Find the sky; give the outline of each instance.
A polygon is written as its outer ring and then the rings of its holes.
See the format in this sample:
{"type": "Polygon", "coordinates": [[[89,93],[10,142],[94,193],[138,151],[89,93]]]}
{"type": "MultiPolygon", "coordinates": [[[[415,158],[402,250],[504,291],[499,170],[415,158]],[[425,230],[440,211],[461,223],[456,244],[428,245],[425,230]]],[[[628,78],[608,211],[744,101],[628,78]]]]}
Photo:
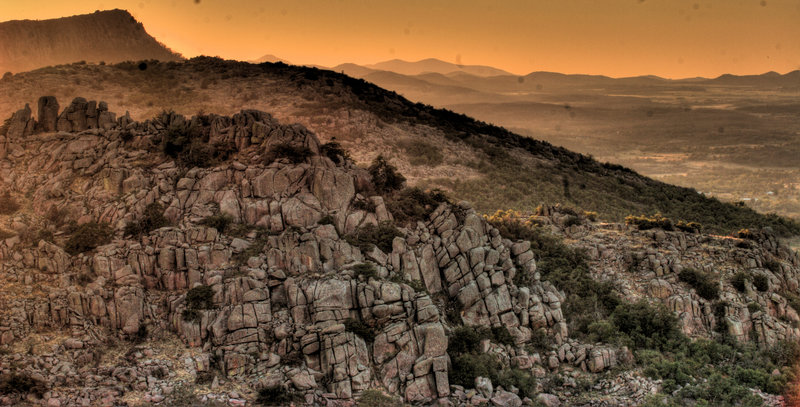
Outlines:
{"type": "Polygon", "coordinates": [[[279,0],[0,0],[0,21],[19,19],[46,19],[116,8],[126,9],[138,19],[155,38],[185,56],[207,55],[250,61],[268,53],[295,63],[331,66],[346,62],[368,64],[395,58],[412,61],[431,57],[454,63],[494,66],[516,74],[544,71],[622,76],[655,75],[671,78],[712,77],[725,73],[756,74],[772,71],[784,73],[800,68],[800,0],[508,0],[502,1],[444,0],[279,0]]]}

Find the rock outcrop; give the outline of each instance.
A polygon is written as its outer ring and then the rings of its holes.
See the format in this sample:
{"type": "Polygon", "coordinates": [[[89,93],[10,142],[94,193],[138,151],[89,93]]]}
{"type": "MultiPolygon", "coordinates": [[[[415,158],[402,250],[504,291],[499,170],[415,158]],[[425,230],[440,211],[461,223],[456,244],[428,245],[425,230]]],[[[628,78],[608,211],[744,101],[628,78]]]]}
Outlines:
{"type": "MultiPolygon", "coordinates": [[[[632,361],[630,350],[600,343],[581,343],[571,338],[561,307],[565,295],[540,277],[530,242],[508,240],[466,203],[442,203],[425,217],[403,225],[387,250],[358,244],[349,237],[369,225],[378,226],[393,218],[382,197],[370,194],[370,175],[349,161],[328,158],[315,135],[298,125],[282,125],[265,112],[243,111],[231,117],[208,115],[188,119],[170,113],[141,123],[109,112],[105,103],[76,98],[58,115],[56,98],[41,98],[37,122],[28,107],[15,114],[4,134],[7,157],[0,168],[2,188],[23,200],[26,210],[3,219],[3,227],[15,231],[0,241],[0,346],[10,347],[48,331],[63,334],[45,353],[0,355],[2,373],[11,373],[11,361],[51,387],[42,399],[63,405],[114,404],[132,392],[154,403],[170,397],[188,377],[199,382],[212,370],[251,389],[290,388],[310,404],[345,405],[366,389],[380,388],[411,403],[522,405],[519,390],[480,382],[474,391],[450,384],[449,335],[457,324],[508,329],[514,344],[481,343],[504,364],[540,377],[551,371],[598,373],[632,361]],[[178,358],[161,357],[160,348],[134,347],[114,369],[89,350],[112,340],[141,341],[148,337],[179,338],[178,358]],[[114,238],[90,251],[71,255],[63,248],[68,223],[108,222],[114,238]],[[230,153],[223,161],[204,155],[207,165],[190,167],[166,154],[175,132],[199,142],[172,149],[180,155],[205,146],[230,153]],[[168,225],[138,235],[125,232],[156,203],[168,225]],[[526,346],[536,332],[543,332],[554,345],[539,351],[526,346]],[[204,218],[226,216],[236,227],[211,227],[204,218]],[[277,147],[303,152],[301,159],[271,155],[277,147]],[[526,287],[513,283],[518,275],[525,275],[526,287]]],[[[723,290],[730,332],[742,339],[768,343],[800,335],[792,323],[799,318],[780,293],[798,287],[799,258],[768,235],[759,236],[747,249],[737,249],[738,240],[681,233],[639,232],[616,225],[558,227],[557,213],[543,219],[588,250],[597,278],[616,278],[625,296],[648,297],[664,302],[680,316],[686,334],[706,337],[716,324],[709,305],[675,280],[675,272],[688,265],[729,274],[742,268],[767,275],[771,286],[766,292],[723,290]],[[762,311],[748,312],[743,295],[762,305],[762,311]],[[764,268],[767,261],[777,261],[780,267],[771,271],[764,268]]],[[[616,380],[634,387],[623,391],[617,382],[608,392],[639,402],[659,385],[630,374],[616,380]]],[[[204,397],[236,404],[253,396],[232,391],[204,397]]],[[[559,397],[542,393],[540,402],[556,406],[559,397]]]]}

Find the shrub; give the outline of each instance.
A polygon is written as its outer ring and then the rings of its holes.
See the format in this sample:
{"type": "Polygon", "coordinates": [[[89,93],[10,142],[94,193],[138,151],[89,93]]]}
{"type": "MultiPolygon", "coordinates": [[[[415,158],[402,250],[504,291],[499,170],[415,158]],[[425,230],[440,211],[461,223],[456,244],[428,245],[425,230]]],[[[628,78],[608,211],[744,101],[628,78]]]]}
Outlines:
{"type": "Polygon", "coordinates": [[[452,331],[448,340],[448,353],[453,354],[478,353],[480,350],[480,341],[485,338],[474,328],[470,326],[459,326],[452,331]]]}
{"type": "Polygon", "coordinates": [[[377,226],[368,224],[359,228],[352,234],[345,236],[345,240],[350,244],[357,247],[362,251],[367,251],[371,250],[372,246],[376,246],[384,252],[389,253],[392,251],[392,243],[395,237],[403,236],[401,232],[395,228],[392,222],[382,222],[377,226]]]}
{"type": "Polygon", "coordinates": [[[189,290],[186,295],[185,299],[187,308],[195,310],[212,308],[214,304],[213,302],[214,292],[211,286],[205,285],[200,285],[189,290]]]}
{"type": "Polygon", "coordinates": [[[402,188],[406,181],[405,177],[398,173],[396,167],[392,166],[382,155],[378,155],[373,161],[368,170],[371,176],[375,188],[378,193],[385,194],[402,188]]]}
{"type": "Polygon", "coordinates": [[[7,190],[0,197],[0,214],[5,215],[9,215],[14,213],[20,209],[20,205],[16,201],[10,194],[7,190]]]}
{"type": "Polygon", "coordinates": [[[299,400],[299,395],[281,386],[277,386],[273,387],[266,387],[259,390],[256,400],[256,404],[267,406],[282,406],[289,405],[293,402],[299,400]]]}
{"type": "Polygon", "coordinates": [[[501,386],[507,391],[511,390],[512,386],[519,389],[519,396],[523,398],[528,397],[532,398],[537,395],[536,386],[536,379],[530,374],[531,373],[521,369],[514,368],[502,370],[493,381],[493,384],[501,386]]]}
{"type": "Polygon", "coordinates": [[[753,284],[755,288],[759,291],[764,292],[768,290],[769,286],[769,280],[767,276],[763,274],[753,274],[753,284]]]}
{"type": "Polygon", "coordinates": [[[320,146],[320,154],[321,154],[327,157],[336,164],[338,165],[342,164],[351,159],[349,154],[339,143],[335,141],[331,141],[320,146]]]}
{"type": "Polygon", "coordinates": [[[12,373],[8,374],[0,375],[0,395],[23,394],[34,394],[41,398],[46,391],[47,391],[46,384],[25,374],[20,374],[12,373]]]}
{"type": "Polygon", "coordinates": [[[361,264],[356,264],[353,268],[355,278],[359,278],[363,276],[365,281],[370,279],[368,278],[377,278],[377,271],[374,265],[367,263],[359,263],[361,264]]]}
{"type": "Polygon", "coordinates": [[[696,222],[690,222],[678,221],[675,225],[676,228],[682,231],[690,233],[699,233],[702,229],[702,225],[696,222]]]}
{"type": "Polygon", "coordinates": [[[552,344],[552,340],[548,335],[546,329],[542,328],[538,328],[533,330],[531,334],[531,338],[528,345],[533,351],[542,353],[546,351],[550,348],[552,344]]]}
{"type": "Polygon", "coordinates": [[[190,168],[197,167],[203,168],[212,166],[227,159],[233,149],[222,146],[212,146],[207,143],[207,135],[204,135],[201,127],[198,122],[187,121],[181,116],[177,115],[173,112],[163,112],[160,117],[161,121],[165,124],[165,129],[162,133],[160,147],[163,154],[174,159],[181,166],[190,168]]]}
{"type": "Polygon", "coordinates": [[[678,327],[677,318],[672,312],[660,306],[652,306],[644,300],[636,303],[622,303],[613,311],[612,320],[619,331],[627,335],[634,347],[640,349],[644,348],[661,349],[667,348],[671,342],[680,338],[681,334],[678,327]]]}
{"type": "Polygon", "coordinates": [[[660,228],[666,231],[670,231],[673,230],[673,225],[671,220],[663,216],[659,213],[657,213],[651,217],[643,215],[639,216],[630,215],[625,218],[625,223],[637,226],[638,230],[646,230],[656,228],[660,228]]]}
{"type": "Polygon", "coordinates": [[[353,200],[351,205],[354,210],[359,210],[370,212],[374,212],[376,210],[376,206],[371,200],[362,199],[358,200],[353,200]]]}
{"type": "Polygon", "coordinates": [[[466,388],[474,388],[475,384],[475,378],[479,376],[493,379],[493,383],[497,378],[497,372],[499,367],[499,363],[491,354],[481,353],[479,354],[467,353],[454,356],[451,353],[452,368],[448,371],[450,383],[462,386],[466,388]]]}
{"type": "Polygon", "coordinates": [[[744,293],[746,290],[746,285],[748,278],[747,273],[739,271],[733,276],[730,281],[732,286],[738,291],[744,293]]]}
{"type": "Polygon", "coordinates": [[[349,318],[344,321],[345,329],[346,331],[351,332],[365,340],[365,342],[369,343],[373,343],[375,338],[375,332],[373,328],[365,324],[361,321],[353,318],[349,318]]]}
{"type": "Polygon", "coordinates": [[[508,345],[512,346],[515,344],[515,340],[508,330],[504,325],[499,327],[492,327],[491,329],[492,335],[496,342],[504,345],[508,345]]]}
{"type": "Polygon", "coordinates": [[[428,292],[427,288],[424,283],[420,280],[413,280],[405,282],[416,292],[428,292]]]}
{"type": "Polygon", "coordinates": [[[74,255],[88,251],[105,244],[110,243],[113,232],[108,223],[99,223],[93,221],[71,228],[72,234],[66,242],[64,248],[67,253],[74,255]]]}
{"type": "Polygon", "coordinates": [[[124,234],[127,236],[139,236],[168,225],[168,221],[163,214],[164,210],[160,203],[155,202],[146,206],[142,216],[139,220],[130,223],[125,227],[124,234]]]}
{"type": "Polygon", "coordinates": [[[309,157],[313,155],[312,151],[307,146],[297,146],[290,143],[281,143],[273,145],[265,155],[265,163],[269,164],[279,159],[285,159],[294,164],[298,164],[306,161],[309,157]]]}
{"type": "Polygon", "coordinates": [[[411,188],[405,188],[390,196],[387,201],[387,208],[392,214],[396,222],[400,224],[407,224],[418,221],[425,221],[432,212],[442,203],[450,201],[443,192],[437,189],[425,191],[416,187],[411,188]]]}
{"type": "Polygon", "coordinates": [[[220,234],[224,234],[227,230],[229,226],[233,221],[233,219],[230,215],[224,214],[220,214],[216,215],[212,215],[205,218],[200,221],[199,224],[216,229],[220,234]]]}
{"type": "Polygon", "coordinates": [[[357,407],[402,407],[403,405],[402,401],[393,396],[385,394],[382,391],[374,389],[363,390],[357,402],[357,407]]]}
{"type": "Polygon", "coordinates": [[[687,283],[694,288],[699,296],[707,300],[716,300],[719,296],[719,288],[717,282],[707,273],[691,268],[685,268],[678,274],[679,280],[687,283]]]}

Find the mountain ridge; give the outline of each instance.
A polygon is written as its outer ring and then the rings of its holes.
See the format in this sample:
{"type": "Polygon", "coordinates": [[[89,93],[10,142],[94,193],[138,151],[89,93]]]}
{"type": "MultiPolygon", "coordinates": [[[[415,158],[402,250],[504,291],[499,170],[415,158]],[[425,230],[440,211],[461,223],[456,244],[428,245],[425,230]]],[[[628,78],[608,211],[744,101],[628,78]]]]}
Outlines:
{"type": "Polygon", "coordinates": [[[48,20],[13,20],[0,23],[0,70],[18,72],[53,65],[82,61],[115,63],[130,60],[154,59],[167,61],[183,59],[180,55],[175,53],[159,42],[145,31],[144,26],[125,10],[116,9],[48,20]]]}

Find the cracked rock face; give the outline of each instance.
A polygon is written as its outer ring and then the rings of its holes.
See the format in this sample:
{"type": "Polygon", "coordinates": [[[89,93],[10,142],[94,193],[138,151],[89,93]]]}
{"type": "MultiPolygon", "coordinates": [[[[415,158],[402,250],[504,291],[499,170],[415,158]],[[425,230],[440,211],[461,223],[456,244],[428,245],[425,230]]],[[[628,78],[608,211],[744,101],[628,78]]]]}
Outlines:
{"type": "Polygon", "coordinates": [[[401,230],[389,253],[373,247],[365,252],[343,238],[362,227],[393,219],[380,196],[369,197],[372,210],[357,209],[351,202],[362,197],[355,187],[370,178],[349,162],[337,165],[319,152],[320,141],[303,127],[281,125],[264,112],[245,111],[232,117],[209,116],[199,119],[210,143],[236,150],[233,160],[208,168],[183,168],[151,150],[168,127],[183,118],[137,122],[109,113],[105,104],[77,98],[56,116],[58,102],[53,98],[41,98],[39,124],[30,119],[30,108],[16,114],[7,136],[15,155],[1,171],[6,189],[29,192],[31,216],[18,216],[19,228],[34,228],[42,214],[59,210],[78,223],[101,220],[114,228],[114,240],[91,251],[72,256],[47,239],[25,244],[17,235],[0,242],[4,279],[19,285],[36,286],[36,294],[0,297],[6,316],[0,323],[0,342],[8,345],[42,329],[70,332],[74,340],[89,342],[111,336],[129,340],[142,331],[164,331],[177,335],[185,346],[203,351],[225,374],[262,387],[278,383],[306,393],[310,400],[347,400],[365,389],[381,387],[411,402],[429,402],[450,396],[448,338],[451,323],[507,327],[520,345],[530,338],[532,328],[546,328],[560,344],[568,334],[560,308],[561,294],[550,285],[539,281],[530,247],[508,241],[469,208],[443,204],[428,217],[401,230]],[[136,237],[124,236],[121,229],[140,218],[148,204],[159,203],[170,225],[136,237]],[[265,165],[263,153],[278,144],[304,147],[312,153],[302,164],[280,160],[265,165]],[[234,223],[266,233],[231,236],[199,222],[217,213],[229,216],[234,223]],[[188,289],[210,286],[211,305],[195,311],[195,318],[186,318],[188,289]],[[450,298],[460,303],[459,321],[445,321],[434,298],[450,298]],[[352,270],[359,263],[373,264],[379,277],[356,278],[352,270]],[[359,321],[374,333],[367,339],[346,329],[347,321],[359,321]],[[535,278],[531,287],[518,288],[512,283],[515,273],[527,273],[535,278]],[[316,222],[326,215],[334,220],[323,226],[316,222]]]}
{"type": "MultiPolygon", "coordinates": [[[[105,103],[76,98],[59,114],[56,98],[42,97],[35,121],[28,106],[15,114],[0,144],[5,159],[0,169],[1,186],[23,202],[23,211],[3,218],[2,228],[15,232],[0,241],[0,346],[12,346],[53,331],[45,353],[0,355],[3,373],[10,373],[11,360],[48,385],[41,401],[61,405],[113,405],[131,394],[156,403],[173,396],[181,386],[214,371],[253,390],[279,386],[297,391],[308,404],[347,405],[364,390],[378,388],[414,403],[522,405],[518,391],[476,382],[477,392],[450,385],[449,335],[456,324],[509,329],[514,345],[485,342],[481,346],[504,363],[538,376],[561,369],[598,373],[633,360],[629,349],[600,344],[584,344],[571,339],[561,307],[565,295],[540,277],[530,242],[508,240],[466,204],[441,204],[426,217],[400,228],[388,251],[354,244],[347,236],[366,226],[393,220],[383,197],[370,194],[371,176],[347,160],[335,162],[322,153],[319,139],[301,126],[280,124],[267,113],[249,110],[230,117],[211,115],[187,119],[170,113],[141,123],[109,112],[105,103]],[[203,142],[232,154],[208,167],[186,166],[158,151],[170,129],[187,125],[198,130],[203,142]],[[92,250],[72,255],[63,249],[70,223],[108,222],[114,237],[92,250]],[[160,345],[138,344],[113,364],[89,350],[113,341],[136,342],[147,336],[176,339],[171,352],[160,345]],[[151,204],[158,204],[167,225],[136,236],[124,233],[127,226],[142,219],[151,204]],[[302,160],[264,158],[279,145],[309,152],[302,160]],[[551,349],[533,352],[524,346],[542,329],[554,344],[551,349]],[[204,219],[225,215],[234,227],[211,227],[204,219]],[[521,288],[513,282],[521,272],[531,284],[521,288]],[[53,231],[55,235],[41,239],[33,230],[53,231]],[[372,275],[358,275],[365,263],[375,271],[372,275]],[[199,307],[193,298],[196,292],[205,292],[199,307]],[[456,313],[444,313],[445,304],[455,304],[456,313]]],[[[691,234],[631,231],[619,225],[560,228],[557,212],[543,219],[589,253],[594,275],[617,280],[624,294],[632,298],[647,296],[664,303],[679,315],[684,333],[708,337],[716,322],[711,306],[676,280],[675,274],[688,265],[731,273],[745,267],[767,274],[771,285],[767,292],[722,292],[729,300],[725,313],[732,335],[765,343],[800,336],[791,323],[799,318],[779,292],[798,287],[799,258],[768,235],[760,236],[750,249],[737,249],[733,241],[691,234]],[[740,295],[751,295],[764,309],[750,314],[740,295]],[[780,267],[772,271],[763,268],[776,258],[780,267]]],[[[612,391],[623,404],[642,400],[658,386],[638,377],[621,376],[612,391]]],[[[231,391],[206,394],[204,399],[238,404],[254,397],[231,391]]],[[[545,394],[538,398],[547,405],[558,405],[558,396],[545,394]]],[[[19,399],[5,398],[0,403],[13,404],[19,399]]],[[[217,377],[210,389],[220,389],[217,377]]]]}

